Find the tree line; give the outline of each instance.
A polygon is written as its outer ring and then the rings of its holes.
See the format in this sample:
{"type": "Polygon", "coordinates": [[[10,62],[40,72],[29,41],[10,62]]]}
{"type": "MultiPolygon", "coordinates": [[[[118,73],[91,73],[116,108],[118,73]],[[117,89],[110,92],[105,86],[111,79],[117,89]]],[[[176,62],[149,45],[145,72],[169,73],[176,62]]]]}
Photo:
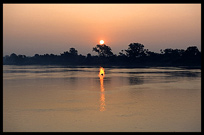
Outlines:
{"type": "Polygon", "coordinates": [[[51,54],[44,54],[42,55],[36,54],[30,57],[25,55],[17,55],[13,52],[10,56],[8,55],[3,57],[3,64],[6,65],[73,65],[102,66],[127,66],[131,67],[150,66],[201,66],[201,53],[196,46],[189,46],[186,50],[182,49],[175,49],[169,48],[162,50],[161,48],[160,53],[153,52],[145,49],[143,44],[139,43],[129,43],[127,50],[121,50],[118,55],[113,54],[111,47],[104,44],[102,45],[98,44],[91,50],[99,54],[93,56],[89,53],[85,56],[77,53],[79,52],[75,48],[71,48],[67,51],[64,52],[59,55],[51,54]]]}

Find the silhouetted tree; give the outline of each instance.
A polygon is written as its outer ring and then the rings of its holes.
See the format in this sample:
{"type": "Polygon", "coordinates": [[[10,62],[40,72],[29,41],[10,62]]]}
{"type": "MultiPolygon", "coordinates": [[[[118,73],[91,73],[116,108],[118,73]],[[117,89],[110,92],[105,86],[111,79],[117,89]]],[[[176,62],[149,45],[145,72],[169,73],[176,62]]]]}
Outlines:
{"type": "Polygon", "coordinates": [[[113,55],[112,51],[110,47],[104,44],[102,45],[97,44],[99,45],[96,45],[96,47],[94,47],[92,51],[94,51],[98,53],[100,55],[98,56],[108,57],[113,56],[113,55]]]}
{"type": "Polygon", "coordinates": [[[121,49],[121,52],[119,52],[119,56],[124,57],[126,56],[123,49],[122,51],[121,49]]]}
{"type": "Polygon", "coordinates": [[[189,46],[185,52],[185,55],[193,56],[200,55],[200,53],[197,47],[195,46],[190,46],[190,48],[189,46]]]}
{"type": "Polygon", "coordinates": [[[69,53],[72,55],[78,55],[78,51],[74,48],[70,48],[69,53]]]}
{"type": "Polygon", "coordinates": [[[69,52],[67,51],[66,51],[61,54],[59,55],[62,57],[64,57],[69,56],[69,52]]]}
{"type": "Polygon", "coordinates": [[[17,55],[14,53],[13,52],[10,56],[10,58],[17,58],[17,55]]]}
{"type": "Polygon", "coordinates": [[[37,58],[41,55],[38,54],[35,54],[34,57],[37,58]]]}
{"type": "Polygon", "coordinates": [[[168,48],[164,50],[164,55],[173,57],[182,56],[185,51],[182,49],[174,49],[168,48]]]}
{"type": "Polygon", "coordinates": [[[13,52],[10,56],[9,60],[11,64],[17,64],[18,62],[18,56],[14,53],[13,52]]]}
{"type": "Polygon", "coordinates": [[[195,46],[190,46],[190,48],[189,46],[183,54],[183,55],[182,59],[184,64],[185,62],[185,65],[190,65],[194,66],[201,65],[201,54],[197,47],[195,46]]]}
{"type": "Polygon", "coordinates": [[[91,54],[89,52],[87,55],[87,58],[90,58],[91,56],[91,54]]]}
{"type": "Polygon", "coordinates": [[[24,55],[17,55],[13,53],[9,56],[10,55],[6,55],[3,59],[3,64],[10,65],[27,65],[34,64],[45,65],[49,64],[62,65],[81,65],[114,66],[151,66],[196,66],[200,67],[201,65],[201,53],[196,46],[191,46],[186,49],[187,50],[179,49],[175,49],[169,48],[162,50],[159,51],[162,53],[157,53],[147,50],[149,49],[144,49],[144,45],[139,43],[130,43],[127,50],[122,50],[120,51],[118,56],[113,54],[110,47],[104,44],[102,45],[97,45],[93,49],[93,51],[97,52],[99,56],[93,56],[89,53],[88,52],[87,56],[80,55],[82,54],[78,55],[78,51],[74,48],[70,48],[69,51],[66,51],[59,55],[49,54],[44,54],[42,55],[36,54],[32,57],[27,57],[24,55]]]}
{"type": "Polygon", "coordinates": [[[140,57],[145,55],[144,45],[139,43],[130,43],[128,48],[129,49],[125,50],[128,57],[130,57],[135,58],[140,57]]]}

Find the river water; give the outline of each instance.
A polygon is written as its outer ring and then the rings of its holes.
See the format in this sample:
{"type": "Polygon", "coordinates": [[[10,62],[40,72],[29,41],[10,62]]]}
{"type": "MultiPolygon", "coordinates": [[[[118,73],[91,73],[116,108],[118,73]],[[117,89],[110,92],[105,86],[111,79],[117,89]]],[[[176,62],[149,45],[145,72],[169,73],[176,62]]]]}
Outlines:
{"type": "Polygon", "coordinates": [[[3,65],[3,131],[6,132],[201,132],[201,69],[188,69],[167,67],[163,68],[105,68],[105,76],[102,80],[98,77],[99,67],[77,67],[73,68],[64,66],[13,66],[3,65]]]}

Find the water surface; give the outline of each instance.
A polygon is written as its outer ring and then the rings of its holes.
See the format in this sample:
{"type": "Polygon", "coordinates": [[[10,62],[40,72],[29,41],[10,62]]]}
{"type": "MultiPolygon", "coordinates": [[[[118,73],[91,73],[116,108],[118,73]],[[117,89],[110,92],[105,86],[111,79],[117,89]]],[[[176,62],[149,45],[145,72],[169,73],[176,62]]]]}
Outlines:
{"type": "Polygon", "coordinates": [[[99,68],[82,67],[74,68],[58,66],[3,66],[3,132],[86,132],[84,131],[93,132],[141,132],[201,132],[201,73],[200,69],[191,69],[173,68],[169,67],[165,68],[105,68],[105,76],[101,81],[98,76],[99,68]]]}

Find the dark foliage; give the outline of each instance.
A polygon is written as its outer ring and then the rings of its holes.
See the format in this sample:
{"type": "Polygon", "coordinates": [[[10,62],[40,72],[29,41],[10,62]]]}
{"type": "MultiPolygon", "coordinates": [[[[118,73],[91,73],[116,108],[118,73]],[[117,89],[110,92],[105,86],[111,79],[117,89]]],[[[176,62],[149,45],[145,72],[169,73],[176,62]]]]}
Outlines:
{"type": "Polygon", "coordinates": [[[97,46],[93,48],[93,51],[97,52],[99,55],[100,56],[104,57],[108,57],[113,56],[113,54],[110,47],[104,44],[102,45],[95,45],[97,46]]]}
{"type": "Polygon", "coordinates": [[[92,56],[90,53],[85,56],[78,54],[78,51],[74,48],[70,48],[70,50],[66,51],[59,55],[50,54],[46,54],[42,55],[36,54],[34,56],[30,57],[23,55],[17,55],[13,53],[9,56],[7,55],[3,57],[3,64],[6,65],[83,65],[106,66],[124,66],[133,67],[156,66],[196,66],[201,67],[201,53],[196,46],[189,46],[186,50],[180,49],[176,49],[168,48],[164,50],[160,50],[160,53],[156,53],[148,50],[149,49],[144,49],[144,45],[139,43],[130,43],[127,50],[121,50],[118,55],[113,54],[111,48],[105,44],[101,45],[97,45],[93,49],[93,51],[97,52],[99,56],[92,56]]]}

